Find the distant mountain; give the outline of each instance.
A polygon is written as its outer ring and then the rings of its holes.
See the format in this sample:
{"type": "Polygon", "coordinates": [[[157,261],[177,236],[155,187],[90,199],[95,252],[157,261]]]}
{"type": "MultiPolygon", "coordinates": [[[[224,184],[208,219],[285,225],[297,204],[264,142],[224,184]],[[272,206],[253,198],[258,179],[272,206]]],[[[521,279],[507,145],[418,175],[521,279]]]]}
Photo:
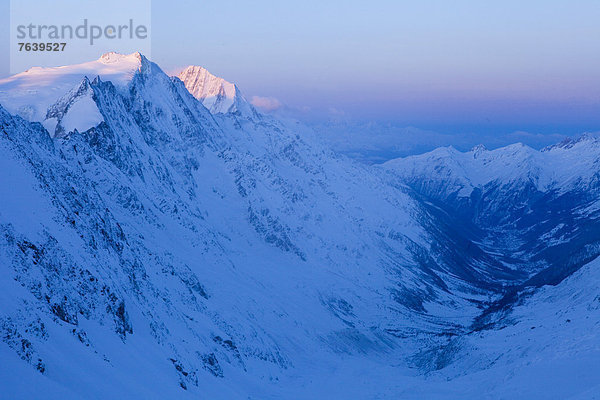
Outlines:
{"type": "Polygon", "coordinates": [[[414,198],[422,198],[422,204],[432,212],[447,220],[449,225],[465,232],[472,232],[472,240],[486,248],[500,261],[527,273],[528,278],[507,293],[501,304],[515,302],[517,294],[525,288],[558,283],[582,266],[600,256],[600,139],[585,134],[578,139],[568,139],[556,145],[537,151],[520,143],[491,151],[479,146],[469,152],[461,153],[452,148],[441,148],[426,154],[387,162],[381,168],[390,171],[411,188],[414,198]]]}
{"type": "Polygon", "coordinates": [[[326,122],[315,122],[310,124],[328,145],[337,152],[367,164],[380,164],[393,159],[430,152],[437,148],[451,146],[462,151],[468,150],[478,144],[484,143],[491,148],[503,147],[517,142],[521,142],[536,149],[540,149],[553,144],[567,138],[564,134],[537,134],[520,131],[500,133],[462,132],[445,132],[442,128],[438,131],[422,129],[392,122],[354,122],[350,116],[346,118],[332,119],[326,122]]]}
{"type": "Polygon", "coordinates": [[[213,114],[226,113],[237,113],[242,116],[252,117],[256,117],[257,113],[252,105],[245,99],[236,85],[213,75],[205,69],[199,66],[187,66],[178,76],[192,95],[197,99],[213,114]]]}
{"type": "MultiPolygon", "coordinates": [[[[319,142],[318,133],[297,122],[262,115],[246,102],[236,87],[198,67],[189,67],[178,77],[170,77],[141,54],[108,54],[93,62],[59,68],[33,69],[0,82],[0,358],[0,381],[6,397],[12,398],[131,398],[393,398],[480,398],[481,393],[508,395],[514,386],[489,386],[492,371],[511,371],[516,377],[532,354],[518,342],[524,356],[508,358],[501,328],[520,333],[548,292],[561,295],[553,307],[583,307],[569,303],[565,292],[577,286],[588,299],[593,290],[578,283],[593,274],[598,247],[597,143],[592,139],[566,143],[539,153],[523,146],[459,153],[451,148],[371,167],[337,155],[319,142]],[[429,377],[463,383],[457,365],[472,375],[476,386],[454,386],[454,392],[430,383],[429,377]],[[497,356],[505,362],[500,370],[480,361],[497,356]]],[[[573,336],[565,328],[551,340],[566,349],[573,336]]],[[[573,385],[592,391],[598,371],[586,371],[591,379],[573,385]]],[[[591,334],[587,324],[573,334],[591,334]]],[[[590,346],[590,361],[600,359],[590,346]]]]}
{"type": "Polygon", "coordinates": [[[449,195],[458,189],[457,197],[469,197],[475,189],[495,185],[505,186],[531,184],[539,191],[566,191],[592,184],[597,175],[600,164],[600,139],[590,135],[584,135],[576,139],[567,139],[556,145],[550,146],[538,151],[520,143],[489,151],[482,144],[463,154],[452,147],[439,148],[427,154],[389,161],[384,166],[410,179],[418,179],[432,191],[442,190],[444,194],[449,195]],[[443,188],[438,184],[444,184],[443,188]]]}

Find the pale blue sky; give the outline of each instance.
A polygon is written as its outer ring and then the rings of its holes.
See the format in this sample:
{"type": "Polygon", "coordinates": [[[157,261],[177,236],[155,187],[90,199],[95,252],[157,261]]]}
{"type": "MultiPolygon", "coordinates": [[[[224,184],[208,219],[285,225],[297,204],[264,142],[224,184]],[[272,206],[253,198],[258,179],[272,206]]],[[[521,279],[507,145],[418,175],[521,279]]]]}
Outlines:
{"type": "MultiPolygon", "coordinates": [[[[328,113],[364,119],[391,120],[408,125],[452,131],[472,130],[491,131],[523,130],[572,133],[600,128],[600,1],[517,0],[493,1],[440,0],[402,1],[379,0],[369,1],[336,0],[270,1],[180,1],[152,0],[152,59],[168,71],[190,64],[203,65],[214,73],[237,83],[248,97],[254,95],[274,97],[293,108],[310,108],[311,113],[326,117],[328,113]]],[[[7,67],[3,66],[0,75],[7,75],[7,67]]]]}

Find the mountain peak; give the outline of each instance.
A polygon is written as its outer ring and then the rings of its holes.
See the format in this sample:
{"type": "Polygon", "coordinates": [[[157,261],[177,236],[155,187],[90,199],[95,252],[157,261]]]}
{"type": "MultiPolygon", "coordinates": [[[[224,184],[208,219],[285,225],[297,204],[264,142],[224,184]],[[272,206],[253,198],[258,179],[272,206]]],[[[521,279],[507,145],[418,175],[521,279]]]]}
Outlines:
{"type": "Polygon", "coordinates": [[[74,131],[83,132],[97,125],[104,120],[93,98],[93,91],[87,76],[82,79],[80,83],[62,97],[47,109],[46,117],[42,123],[52,137],[62,137],[74,131]]]}
{"type": "Polygon", "coordinates": [[[213,114],[238,113],[245,116],[251,116],[256,113],[252,107],[243,96],[236,85],[212,74],[207,70],[201,66],[189,65],[177,76],[184,84],[187,90],[197,99],[213,114]]]}
{"type": "Polygon", "coordinates": [[[114,52],[107,52],[102,55],[98,60],[103,63],[108,64],[118,62],[124,60],[136,60],[141,63],[143,59],[147,59],[139,52],[135,52],[130,54],[125,54],[114,52]]]}
{"type": "Polygon", "coordinates": [[[482,153],[488,151],[488,150],[485,145],[481,144],[478,144],[471,149],[470,152],[473,153],[473,157],[476,158],[480,156],[481,154],[482,153]]]}
{"type": "Polygon", "coordinates": [[[87,78],[94,79],[97,83],[101,78],[105,81],[111,81],[115,86],[123,88],[128,86],[134,76],[138,73],[148,73],[153,67],[159,68],[140,53],[122,54],[114,52],[108,52],[95,60],[78,64],[56,67],[34,67],[5,79],[0,79],[0,101],[10,113],[19,115],[27,120],[41,122],[45,120],[48,108],[81,83],[82,79],[87,78]]]}
{"type": "Polygon", "coordinates": [[[600,138],[597,134],[589,133],[584,133],[576,137],[568,137],[564,139],[560,142],[556,144],[546,147],[541,150],[542,152],[546,152],[559,149],[567,150],[573,148],[573,147],[582,143],[589,145],[596,145],[600,143],[600,138]]]}

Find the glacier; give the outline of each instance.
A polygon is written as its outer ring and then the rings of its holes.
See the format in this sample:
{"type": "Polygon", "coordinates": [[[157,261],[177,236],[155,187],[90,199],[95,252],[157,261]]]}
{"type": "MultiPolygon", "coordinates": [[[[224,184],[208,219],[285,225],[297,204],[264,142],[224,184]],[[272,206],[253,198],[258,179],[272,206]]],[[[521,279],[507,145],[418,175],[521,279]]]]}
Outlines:
{"type": "Polygon", "coordinates": [[[0,381],[6,398],[145,398],[532,398],[593,398],[599,391],[598,305],[599,201],[600,142],[592,136],[565,142],[539,152],[518,144],[491,151],[481,148],[463,154],[449,147],[375,166],[360,164],[332,151],[314,130],[296,121],[261,114],[249,104],[236,86],[195,65],[173,78],[139,53],[128,55],[109,53],[92,62],[57,68],[35,68],[0,81],[0,258],[4,273],[0,274],[0,381]]]}

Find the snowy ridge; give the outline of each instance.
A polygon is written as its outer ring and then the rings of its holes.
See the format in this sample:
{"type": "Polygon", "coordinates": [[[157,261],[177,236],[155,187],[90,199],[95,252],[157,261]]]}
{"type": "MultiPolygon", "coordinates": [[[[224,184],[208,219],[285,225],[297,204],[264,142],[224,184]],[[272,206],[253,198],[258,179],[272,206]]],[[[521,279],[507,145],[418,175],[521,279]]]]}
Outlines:
{"type": "Polygon", "coordinates": [[[80,84],[69,92],[48,108],[43,124],[52,136],[57,137],[64,136],[71,132],[83,132],[96,126],[103,122],[103,118],[98,109],[96,104],[93,99],[93,91],[90,86],[89,78],[85,77],[80,84]]]}
{"type": "MultiPolygon", "coordinates": [[[[60,131],[66,126],[58,127],[58,122],[54,116],[61,102],[66,102],[65,97],[72,98],[74,93],[68,94],[72,91],[76,92],[80,90],[84,82],[99,78],[110,81],[118,88],[125,90],[137,72],[143,71],[147,72],[151,68],[150,63],[144,56],[139,53],[125,55],[114,53],[106,53],[97,60],[80,64],[59,67],[47,68],[33,67],[22,73],[0,80],[0,103],[11,113],[33,122],[43,122],[53,135],[56,128],[60,131]]],[[[66,133],[72,129],[87,130],[102,120],[90,102],[90,98],[81,94],[80,102],[74,107],[81,107],[80,118],[84,120],[74,121],[64,121],[69,125],[66,133]],[[92,115],[86,116],[81,116],[88,113],[92,115]]]]}
{"type": "Polygon", "coordinates": [[[592,136],[584,136],[577,140],[569,140],[559,145],[551,146],[539,151],[519,143],[490,151],[483,146],[479,146],[468,152],[462,153],[451,147],[439,148],[429,153],[389,161],[384,164],[384,168],[388,169],[399,175],[409,178],[420,177],[431,181],[444,179],[449,184],[455,185],[448,190],[458,190],[459,196],[469,197],[474,188],[480,188],[492,183],[507,185],[520,182],[531,182],[539,191],[560,190],[568,190],[576,185],[591,181],[600,168],[600,140],[592,136]]]}

